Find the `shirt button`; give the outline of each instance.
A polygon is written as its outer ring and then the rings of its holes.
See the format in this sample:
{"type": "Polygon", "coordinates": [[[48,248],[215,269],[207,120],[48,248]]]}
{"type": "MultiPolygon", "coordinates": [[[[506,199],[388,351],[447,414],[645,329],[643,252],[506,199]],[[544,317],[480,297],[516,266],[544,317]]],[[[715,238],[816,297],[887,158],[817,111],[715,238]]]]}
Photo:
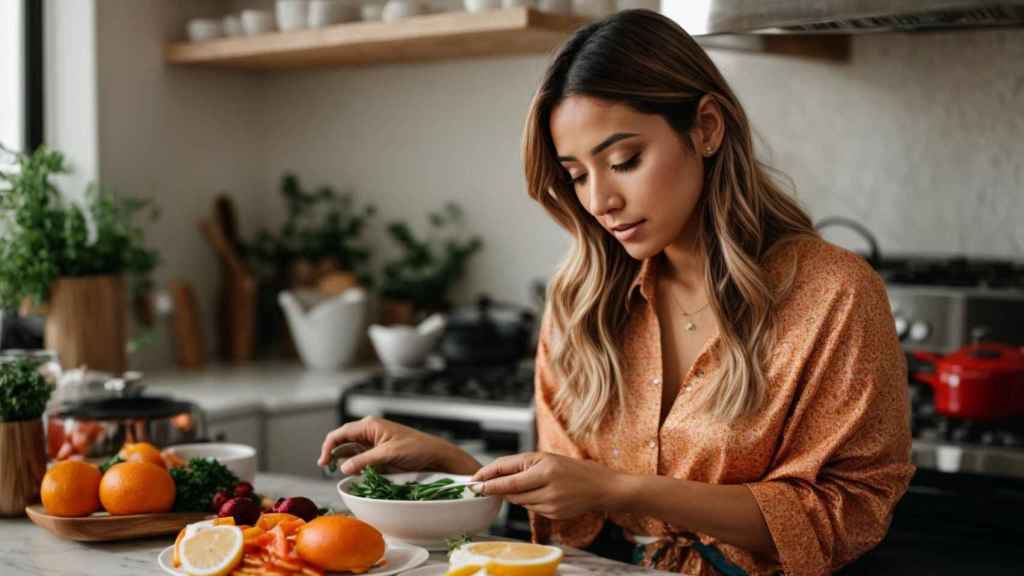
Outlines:
{"type": "Polygon", "coordinates": [[[659,378],[653,378],[650,382],[654,385],[660,385],[661,383],[661,379],[659,378]]]}
{"type": "Polygon", "coordinates": [[[689,392],[691,387],[690,385],[685,385],[683,388],[683,392],[689,392]]]}
{"type": "Polygon", "coordinates": [[[612,451],[612,455],[617,458],[620,454],[620,453],[619,449],[615,448],[613,448],[612,451]]]}
{"type": "Polygon", "coordinates": [[[649,440],[647,444],[648,448],[649,448],[653,449],[657,447],[657,444],[655,440],[649,440]]]}

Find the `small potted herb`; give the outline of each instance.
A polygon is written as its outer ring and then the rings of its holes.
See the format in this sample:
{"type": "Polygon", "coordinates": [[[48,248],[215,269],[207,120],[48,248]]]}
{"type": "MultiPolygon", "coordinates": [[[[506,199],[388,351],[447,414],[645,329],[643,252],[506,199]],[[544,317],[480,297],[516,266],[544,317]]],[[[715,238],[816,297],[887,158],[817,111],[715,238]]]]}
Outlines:
{"type": "Polygon", "coordinates": [[[82,204],[63,198],[52,179],[69,171],[62,154],[42,146],[32,154],[14,153],[0,146],[0,154],[14,159],[14,170],[0,171],[0,307],[17,307],[27,300],[36,305],[46,304],[46,347],[57,352],[62,365],[67,368],[85,365],[93,369],[115,372],[124,371],[126,362],[125,314],[128,307],[123,284],[125,276],[133,277],[143,287],[147,275],[157,264],[157,254],[143,246],[143,227],[135,223],[135,218],[146,211],[155,219],[156,213],[147,201],[116,196],[112,192],[93,186],[87,192],[82,204]]]}
{"type": "Polygon", "coordinates": [[[463,212],[456,203],[447,203],[441,211],[429,214],[430,230],[425,238],[418,238],[407,223],[395,222],[389,225],[388,232],[401,249],[401,256],[385,265],[379,288],[382,299],[382,323],[411,323],[418,314],[442,310],[449,308],[448,296],[451,288],[464,275],[469,258],[482,248],[482,240],[477,236],[467,238],[464,229],[463,212]]]}
{"type": "Polygon", "coordinates": [[[0,362],[0,516],[16,516],[24,514],[24,508],[36,500],[39,494],[39,487],[46,470],[46,447],[42,417],[52,392],[52,385],[43,377],[38,360],[27,358],[17,358],[0,362]]]}

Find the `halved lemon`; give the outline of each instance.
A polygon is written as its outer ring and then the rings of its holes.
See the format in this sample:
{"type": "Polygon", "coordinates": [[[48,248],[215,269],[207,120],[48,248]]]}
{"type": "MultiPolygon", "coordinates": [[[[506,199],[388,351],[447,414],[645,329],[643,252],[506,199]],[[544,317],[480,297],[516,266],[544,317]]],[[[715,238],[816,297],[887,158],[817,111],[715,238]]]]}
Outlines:
{"type": "Polygon", "coordinates": [[[450,558],[448,576],[486,575],[491,576],[551,576],[555,574],[562,557],[562,551],[557,547],[517,542],[478,542],[464,545],[453,552],[450,558]]]}
{"type": "Polygon", "coordinates": [[[222,576],[231,572],[241,561],[244,548],[244,539],[242,530],[238,526],[218,525],[204,528],[183,539],[180,545],[181,568],[191,576],[222,576]]]}

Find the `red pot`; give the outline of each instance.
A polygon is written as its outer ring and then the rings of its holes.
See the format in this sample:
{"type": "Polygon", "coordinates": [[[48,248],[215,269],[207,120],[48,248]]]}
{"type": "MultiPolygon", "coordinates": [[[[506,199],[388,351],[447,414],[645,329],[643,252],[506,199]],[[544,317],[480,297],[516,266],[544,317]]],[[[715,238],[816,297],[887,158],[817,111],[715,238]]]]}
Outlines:
{"type": "Polygon", "coordinates": [[[919,362],[912,375],[917,379],[930,385],[934,391],[934,406],[937,413],[947,416],[975,420],[997,420],[1024,413],[1024,349],[998,343],[983,343],[965,347],[952,354],[944,356],[920,352],[913,355],[919,362]]]}

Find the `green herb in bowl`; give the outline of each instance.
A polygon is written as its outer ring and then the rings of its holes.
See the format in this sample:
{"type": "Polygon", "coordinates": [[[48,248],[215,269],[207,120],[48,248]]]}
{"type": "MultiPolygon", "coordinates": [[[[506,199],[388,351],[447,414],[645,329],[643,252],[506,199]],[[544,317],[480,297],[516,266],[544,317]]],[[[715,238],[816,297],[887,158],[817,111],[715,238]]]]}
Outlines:
{"type": "Polygon", "coordinates": [[[454,500],[462,498],[466,486],[460,485],[450,486],[456,482],[450,478],[444,478],[428,483],[410,482],[403,484],[397,484],[380,475],[372,466],[368,466],[363,469],[362,482],[354,483],[350,489],[351,494],[362,497],[383,500],[404,500],[408,501],[441,500],[454,500]]]}

